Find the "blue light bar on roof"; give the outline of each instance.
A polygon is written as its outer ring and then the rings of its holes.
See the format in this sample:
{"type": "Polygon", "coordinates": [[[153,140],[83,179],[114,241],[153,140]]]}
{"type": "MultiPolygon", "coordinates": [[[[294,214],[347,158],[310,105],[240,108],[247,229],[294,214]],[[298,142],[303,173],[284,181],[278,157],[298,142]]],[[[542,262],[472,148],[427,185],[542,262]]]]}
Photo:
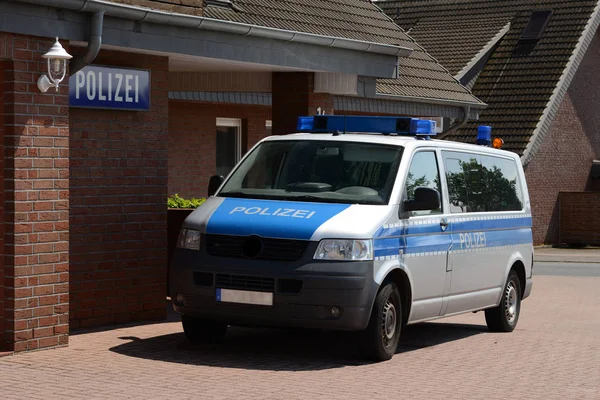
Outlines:
{"type": "Polygon", "coordinates": [[[323,133],[332,133],[336,132],[347,133],[372,133],[402,135],[433,136],[436,135],[436,122],[432,120],[421,120],[416,118],[404,117],[374,116],[355,116],[333,115],[317,115],[315,116],[304,116],[298,118],[297,129],[300,132],[323,133]]]}

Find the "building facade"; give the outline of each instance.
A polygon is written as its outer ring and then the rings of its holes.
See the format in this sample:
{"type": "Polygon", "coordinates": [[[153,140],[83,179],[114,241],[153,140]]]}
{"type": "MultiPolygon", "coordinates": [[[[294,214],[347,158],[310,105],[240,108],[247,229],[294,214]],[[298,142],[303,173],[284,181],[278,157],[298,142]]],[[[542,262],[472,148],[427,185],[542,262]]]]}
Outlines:
{"type": "Polygon", "coordinates": [[[323,1],[293,0],[268,8],[259,0],[209,1],[181,1],[17,0],[0,2],[0,117],[2,185],[0,205],[3,256],[0,260],[0,352],[14,352],[68,345],[69,330],[137,321],[161,320],[166,317],[167,219],[167,195],[204,196],[208,176],[227,172],[248,148],[265,135],[292,133],[298,115],[314,115],[318,109],[335,113],[380,113],[433,117],[457,123],[476,118],[486,106],[378,8],[369,1],[323,1]],[[45,77],[59,70],[60,65],[42,58],[58,42],[72,56],[64,79],[55,89],[45,77]]]}

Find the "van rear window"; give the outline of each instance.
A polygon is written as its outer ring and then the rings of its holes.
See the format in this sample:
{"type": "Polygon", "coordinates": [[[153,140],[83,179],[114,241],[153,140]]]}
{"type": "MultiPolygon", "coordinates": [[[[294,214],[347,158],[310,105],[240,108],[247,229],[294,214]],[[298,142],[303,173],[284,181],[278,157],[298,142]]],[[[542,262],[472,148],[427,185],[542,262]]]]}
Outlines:
{"type": "Polygon", "coordinates": [[[446,178],[448,186],[451,213],[518,211],[523,210],[523,196],[519,178],[517,165],[514,160],[510,159],[492,156],[450,151],[442,151],[446,173],[446,178]]]}

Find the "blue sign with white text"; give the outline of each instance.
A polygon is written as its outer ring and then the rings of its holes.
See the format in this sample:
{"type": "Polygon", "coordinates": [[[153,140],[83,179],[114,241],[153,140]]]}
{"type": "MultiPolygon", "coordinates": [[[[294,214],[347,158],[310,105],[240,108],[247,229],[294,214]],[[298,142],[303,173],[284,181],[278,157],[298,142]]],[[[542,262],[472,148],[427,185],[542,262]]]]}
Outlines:
{"type": "Polygon", "coordinates": [[[87,66],[69,77],[69,106],[76,107],[148,111],[150,106],[150,73],[146,70],[125,69],[95,66],[87,66]]]}

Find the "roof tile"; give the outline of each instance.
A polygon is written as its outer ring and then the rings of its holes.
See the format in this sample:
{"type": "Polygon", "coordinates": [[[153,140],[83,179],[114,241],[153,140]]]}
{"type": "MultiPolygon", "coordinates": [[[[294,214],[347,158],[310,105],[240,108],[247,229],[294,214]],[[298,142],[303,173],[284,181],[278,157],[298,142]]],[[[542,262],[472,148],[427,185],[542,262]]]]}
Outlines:
{"type": "Polygon", "coordinates": [[[494,134],[504,138],[506,148],[522,155],[555,90],[597,3],[596,0],[500,0],[493,1],[479,0],[405,0],[378,2],[385,11],[443,65],[455,75],[494,37],[507,22],[511,21],[511,28],[500,42],[480,74],[473,88],[473,94],[488,104],[487,108],[480,113],[480,119],[469,123],[463,128],[447,137],[447,139],[474,143],[477,125],[486,124],[493,126],[494,134]],[[530,54],[518,55],[514,51],[521,33],[528,21],[533,9],[553,9],[553,16],[537,45],[530,54]]]}
{"type": "Polygon", "coordinates": [[[413,53],[407,58],[400,59],[399,64],[400,78],[396,80],[391,79],[381,80],[377,85],[378,91],[384,94],[471,103],[480,108],[486,106],[450,75],[450,73],[399,27],[378,7],[367,0],[232,0],[237,10],[208,5],[203,12],[205,17],[295,31],[360,40],[378,43],[398,45],[414,49],[413,53]]]}

